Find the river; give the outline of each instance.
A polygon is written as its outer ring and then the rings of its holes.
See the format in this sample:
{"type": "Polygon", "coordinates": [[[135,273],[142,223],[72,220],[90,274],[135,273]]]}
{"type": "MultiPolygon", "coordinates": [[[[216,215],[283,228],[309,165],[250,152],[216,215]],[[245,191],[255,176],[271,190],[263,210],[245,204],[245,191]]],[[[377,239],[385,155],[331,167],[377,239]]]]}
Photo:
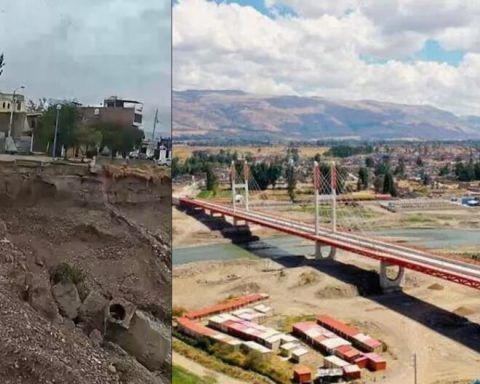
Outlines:
{"type": "MultiPolygon", "coordinates": [[[[313,246],[311,242],[292,236],[278,236],[263,239],[239,246],[231,243],[216,244],[192,247],[173,247],[173,264],[176,265],[193,262],[212,260],[227,260],[245,258],[254,259],[260,257],[276,258],[291,255],[303,255],[313,252],[313,246]]],[[[396,230],[384,230],[375,232],[374,236],[386,236],[401,239],[411,244],[434,249],[453,249],[466,246],[480,248],[480,235],[479,230],[453,229],[400,229],[396,230]]]]}

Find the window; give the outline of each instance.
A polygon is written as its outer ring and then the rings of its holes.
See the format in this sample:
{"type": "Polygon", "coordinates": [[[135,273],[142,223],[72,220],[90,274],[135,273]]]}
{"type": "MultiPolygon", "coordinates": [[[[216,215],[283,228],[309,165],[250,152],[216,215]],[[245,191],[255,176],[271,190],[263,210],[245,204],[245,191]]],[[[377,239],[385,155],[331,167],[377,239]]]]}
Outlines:
{"type": "Polygon", "coordinates": [[[10,103],[7,103],[7,108],[10,109],[10,103]]]}
{"type": "Polygon", "coordinates": [[[141,124],[142,122],[142,115],[138,114],[135,114],[134,117],[134,122],[137,123],[141,124]]]}
{"type": "Polygon", "coordinates": [[[19,101],[17,101],[17,111],[20,111],[21,109],[21,102],[19,101]]]}
{"type": "Polygon", "coordinates": [[[6,107],[6,103],[4,101],[3,103],[3,109],[7,108],[6,107]]]}

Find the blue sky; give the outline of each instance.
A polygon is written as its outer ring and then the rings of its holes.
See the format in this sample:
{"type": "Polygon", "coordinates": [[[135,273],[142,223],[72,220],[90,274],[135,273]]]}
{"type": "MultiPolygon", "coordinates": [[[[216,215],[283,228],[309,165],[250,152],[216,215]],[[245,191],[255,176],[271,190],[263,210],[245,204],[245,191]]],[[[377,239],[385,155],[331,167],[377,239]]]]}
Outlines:
{"type": "MultiPolygon", "coordinates": [[[[438,41],[429,38],[425,43],[422,49],[410,56],[402,59],[403,62],[412,63],[420,61],[434,62],[442,64],[447,64],[451,66],[458,67],[461,63],[466,53],[466,51],[458,49],[452,50],[444,49],[438,41]]],[[[362,60],[369,64],[376,64],[380,65],[388,63],[389,57],[381,57],[365,54],[361,54],[360,56],[362,60]]]]}
{"type": "Polygon", "coordinates": [[[466,52],[460,49],[450,50],[444,49],[439,42],[433,39],[430,39],[425,42],[423,49],[416,54],[414,58],[419,60],[432,61],[442,63],[446,63],[453,66],[458,66],[462,61],[466,52]]]}
{"type": "Polygon", "coordinates": [[[296,16],[296,13],[293,8],[283,4],[276,5],[272,8],[267,7],[264,0],[213,0],[217,3],[229,3],[227,4],[235,3],[244,6],[249,6],[254,8],[263,14],[272,17],[276,17],[276,15],[287,15],[296,16]]]}

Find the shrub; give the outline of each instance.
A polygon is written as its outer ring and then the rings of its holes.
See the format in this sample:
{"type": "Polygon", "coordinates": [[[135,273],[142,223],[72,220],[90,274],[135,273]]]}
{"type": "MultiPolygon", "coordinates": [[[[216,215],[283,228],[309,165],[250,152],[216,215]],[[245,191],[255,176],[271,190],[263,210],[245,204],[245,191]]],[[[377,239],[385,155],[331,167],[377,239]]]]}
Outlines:
{"type": "Polygon", "coordinates": [[[185,308],[180,306],[174,305],[172,311],[172,316],[175,317],[180,317],[184,315],[187,311],[185,308]]]}
{"type": "Polygon", "coordinates": [[[70,264],[66,263],[61,263],[54,267],[50,271],[50,279],[54,284],[61,283],[68,283],[70,282],[76,285],[84,281],[85,279],[85,275],[83,271],[79,268],[75,266],[71,266],[70,264]]]}

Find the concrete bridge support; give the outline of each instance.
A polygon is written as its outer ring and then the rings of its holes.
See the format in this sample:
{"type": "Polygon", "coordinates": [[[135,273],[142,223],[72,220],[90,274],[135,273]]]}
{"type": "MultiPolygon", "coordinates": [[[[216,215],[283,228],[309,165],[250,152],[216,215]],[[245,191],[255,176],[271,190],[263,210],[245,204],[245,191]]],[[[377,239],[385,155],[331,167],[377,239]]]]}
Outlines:
{"type": "Polygon", "coordinates": [[[397,265],[398,271],[397,275],[393,278],[389,276],[388,272],[388,268],[395,265],[385,261],[381,261],[380,270],[380,285],[385,293],[393,292],[401,290],[404,284],[405,280],[405,271],[404,267],[398,266],[397,265]]]}
{"type": "Polygon", "coordinates": [[[234,226],[238,227],[243,226],[247,226],[248,228],[248,222],[244,220],[235,218],[233,218],[233,222],[234,226]]]}
{"type": "Polygon", "coordinates": [[[335,260],[336,254],[336,249],[337,248],[328,246],[320,242],[316,242],[315,245],[315,258],[319,260],[335,260]],[[327,252],[328,249],[328,254],[327,252]]]}
{"type": "Polygon", "coordinates": [[[225,217],[224,214],[220,213],[210,210],[210,216],[214,218],[223,218],[225,217]]]}

